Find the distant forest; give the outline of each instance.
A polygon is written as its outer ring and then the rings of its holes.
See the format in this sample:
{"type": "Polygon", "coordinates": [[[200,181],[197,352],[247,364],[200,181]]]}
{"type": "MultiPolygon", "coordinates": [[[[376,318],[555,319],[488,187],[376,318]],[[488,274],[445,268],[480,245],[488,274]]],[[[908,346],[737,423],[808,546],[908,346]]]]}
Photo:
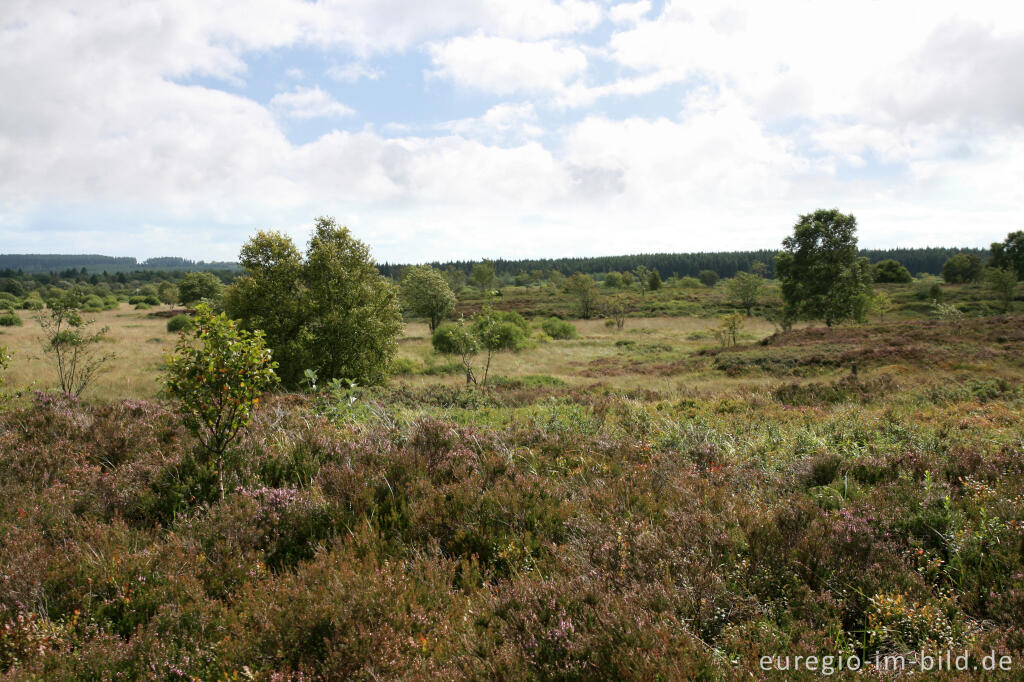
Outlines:
{"type": "MultiPolygon", "coordinates": [[[[498,259],[492,261],[497,275],[515,275],[522,271],[543,270],[556,270],[567,276],[577,271],[588,274],[631,271],[642,265],[657,270],[662,277],[677,276],[697,276],[702,270],[712,270],[722,277],[732,277],[739,271],[749,271],[755,262],[759,262],[765,265],[769,274],[773,273],[776,250],[691,253],[664,253],[615,256],[512,260],[498,259]]],[[[989,249],[973,248],[926,247],[922,248],[862,249],[859,253],[873,263],[887,259],[896,259],[913,274],[924,273],[939,275],[946,260],[959,253],[970,253],[988,259],[989,249]]],[[[453,268],[469,274],[476,261],[431,262],[434,267],[442,269],[453,268]]],[[[386,263],[378,266],[383,275],[397,277],[405,265],[386,263]]]]}
{"type": "MultiPolygon", "coordinates": [[[[776,250],[727,252],[634,254],[617,256],[509,260],[497,259],[492,261],[497,275],[515,275],[521,272],[556,270],[567,276],[578,271],[587,274],[601,274],[613,271],[632,271],[641,265],[658,271],[662,277],[679,276],[697,276],[702,270],[712,270],[722,277],[732,277],[739,271],[750,271],[755,262],[764,263],[770,276],[773,272],[776,250]]],[[[85,275],[143,272],[182,272],[196,270],[211,270],[226,278],[240,267],[237,263],[196,261],[177,257],[151,258],[140,262],[135,257],[114,257],[98,255],[21,254],[0,254],[0,277],[49,273],[64,278],[80,279],[85,275]]],[[[859,252],[873,263],[886,259],[896,259],[913,274],[925,273],[938,275],[947,259],[959,253],[970,253],[988,259],[989,249],[970,248],[928,247],[924,248],[869,249],[859,252]]],[[[431,262],[434,267],[442,269],[454,268],[469,274],[476,261],[431,262]]],[[[397,278],[406,264],[378,264],[379,271],[387,277],[397,278]]]]}
{"type": "Polygon", "coordinates": [[[212,270],[233,270],[239,267],[236,263],[195,261],[178,257],[163,257],[151,258],[140,262],[134,257],[114,257],[95,254],[74,255],[60,254],[0,254],[0,271],[20,271],[25,274],[44,273],[58,273],[72,269],[80,271],[84,267],[89,274],[127,272],[152,270],[167,271],[212,270]]]}

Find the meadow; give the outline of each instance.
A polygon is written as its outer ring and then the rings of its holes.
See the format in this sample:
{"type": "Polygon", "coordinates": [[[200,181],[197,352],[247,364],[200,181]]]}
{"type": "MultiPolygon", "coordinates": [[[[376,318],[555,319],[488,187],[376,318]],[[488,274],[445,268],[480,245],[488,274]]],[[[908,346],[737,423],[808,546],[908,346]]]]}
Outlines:
{"type": "MultiPolygon", "coordinates": [[[[159,366],[176,341],[162,318],[126,305],[90,316],[110,327],[109,347],[119,355],[81,401],[59,398],[31,316],[0,334],[14,356],[4,389],[14,392],[0,413],[0,670],[8,679],[707,679],[819,679],[822,671],[764,669],[762,656],[857,656],[872,677],[899,677],[872,662],[899,653],[913,671],[919,653],[968,652],[973,662],[994,651],[1011,658],[1016,677],[1024,662],[1024,317],[994,313],[981,285],[942,286],[944,296],[966,314],[944,320],[922,293],[932,282],[885,286],[897,306],[883,321],[781,330],[770,321],[778,296],[771,292],[746,321],[736,346],[722,347],[709,331],[731,307],[717,288],[636,293],[622,331],[600,319],[572,320],[579,337],[553,341],[536,328],[543,316],[569,314],[573,302],[541,287],[507,287],[494,307],[535,314],[525,349],[496,355],[487,387],[467,388],[460,366],[432,351],[426,324],[408,320],[389,384],[270,395],[231,456],[235,463],[226,499],[192,458],[193,438],[158,389],[159,366]]],[[[927,679],[974,679],[981,671],[928,674],[927,679]]],[[[458,306],[470,313],[485,301],[469,295],[458,306]]]]}

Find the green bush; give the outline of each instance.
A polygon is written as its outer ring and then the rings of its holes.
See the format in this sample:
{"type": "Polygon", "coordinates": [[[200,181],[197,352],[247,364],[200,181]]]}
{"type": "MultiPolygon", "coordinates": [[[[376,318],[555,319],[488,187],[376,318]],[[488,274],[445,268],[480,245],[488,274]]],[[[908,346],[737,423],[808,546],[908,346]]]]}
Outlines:
{"type": "Polygon", "coordinates": [[[34,311],[43,309],[44,303],[41,299],[29,297],[24,300],[21,305],[21,309],[34,311]]]}
{"type": "Polygon", "coordinates": [[[20,317],[11,310],[7,314],[0,316],[0,326],[13,327],[19,327],[24,325],[20,317]]]}
{"type": "Polygon", "coordinates": [[[183,314],[178,314],[169,319],[166,326],[168,332],[172,332],[189,331],[195,326],[190,316],[183,314]]]}
{"type": "Polygon", "coordinates": [[[544,320],[541,324],[542,330],[553,339],[557,339],[561,340],[578,338],[578,333],[576,328],[572,323],[553,317],[544,320]]]}
{"type": "Polygon", "coordinates": [[[224,482],[225,451],[241,431],[246,428],[263,392],[273,387],[278,381],[269,349],[265,346],[262,333],[241,330],[223,314],[215,315],[205,303],[197,307],[195,330],[191,336],[182,335],[174,354],[167,361],[164,379],[168,394],[178,401],[186,424],[198,438],[204,465],[215,465],[221,498],[225,495],[224,482]]]}
{"type": "Polygon", "coordinates": [[[529,326],[526,320],[518,313],[514,311],[502,311],[499,310],[493,311],[493,315],[496,320],[500,322],[510,323],[520,328],[524,332],[528,332],[529,326]]]}
{"type": "MultiPolygon", "coordinates": [[[[678,285],[682,288],[698,288],[702,286],[702,282],[696,278],[689,276],[684,276],[678,280],[678,285]]],[[[713,285],[707,285],[712,287],[713,285]]],[[[715,281],[717,282],[717,278],[715,281]]]]}
{"type": "Polygon", "coordinates": [[[401,357],[395,357],[392,361],[388,372],[392,375],[410,375],[418,373],[419,369],[419,365],[412,359],[401,357]]]}

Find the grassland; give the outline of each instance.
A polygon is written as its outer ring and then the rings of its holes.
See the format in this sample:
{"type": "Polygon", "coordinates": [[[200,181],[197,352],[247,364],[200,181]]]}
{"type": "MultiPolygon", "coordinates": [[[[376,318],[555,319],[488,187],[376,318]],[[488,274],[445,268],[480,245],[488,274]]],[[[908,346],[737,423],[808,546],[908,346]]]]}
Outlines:
{"type": "MultiPolygon", "coordinates": [[[[470,389],[430,351],[426,325],[410,321],[399,347],[404,369],[387,386],[273,396],[234,452],[228,497],[219,501],[214,478],[190,457],[194,442],[170,406],[156,398],[156,366],[175,338],[148,311],[120,310],[95,315],[110,331],[119,359],[82,404],[41,393],[9,401],[0,418],[0,671],[11,679],[707,679],[820,679],[822,672],[763,670],[761,656],[877,656],[915,653],[968,652],[976,663],[992,650],[1012,658],[1014,670],[989,679],[1020,679],[1024,649],[1024,317],[993,314],[981,288],[947,287],[946,296],[972,313],[961,320],[935,320],[915,285],[891,288],[900,307],[883,323],[778,331],[762,317],[751,318],[737,347],[721,348],[706,333],[727,305],[718,290],[701,290],[692,315],[667,292],[646,295],[651,301],[615,332],[601,320],[575,321],[580,338],[556,342],[532,333],[530,348],[496,356],[488,389],[470,389]]],[[[48,383],[32,322],[4,329],[0,341],[16,353],[7,388],[48,383]]],[[[497,305],[566,314],[572,302],[537,290],[512,290],[497,305]]],[[[955,672],[918,678],[973,679],[980,672],[955,672]]],[[[897,677],[869,665],[869,677],[897,677]]]]}

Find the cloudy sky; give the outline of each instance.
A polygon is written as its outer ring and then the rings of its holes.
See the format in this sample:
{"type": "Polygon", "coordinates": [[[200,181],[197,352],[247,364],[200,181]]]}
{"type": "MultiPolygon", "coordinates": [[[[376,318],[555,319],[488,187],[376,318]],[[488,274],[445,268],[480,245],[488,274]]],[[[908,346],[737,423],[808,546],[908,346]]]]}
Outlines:
{"type": "Polygon", "coordinates": [[[1024,226],[1024,4],[1009,1],[791,0],[734,2],[641,0],[165,0],[1,0],[0,10],[0,252],[85,252],[118,255],[235,259],[240,244],[256,229],[277,227],[304,243],[314,216],[332,215],[370,245],[378,260],[391,262],[777,247],[800,213],[833,206],[858,216],[862,246],[984,245],[1024,226]]]}

